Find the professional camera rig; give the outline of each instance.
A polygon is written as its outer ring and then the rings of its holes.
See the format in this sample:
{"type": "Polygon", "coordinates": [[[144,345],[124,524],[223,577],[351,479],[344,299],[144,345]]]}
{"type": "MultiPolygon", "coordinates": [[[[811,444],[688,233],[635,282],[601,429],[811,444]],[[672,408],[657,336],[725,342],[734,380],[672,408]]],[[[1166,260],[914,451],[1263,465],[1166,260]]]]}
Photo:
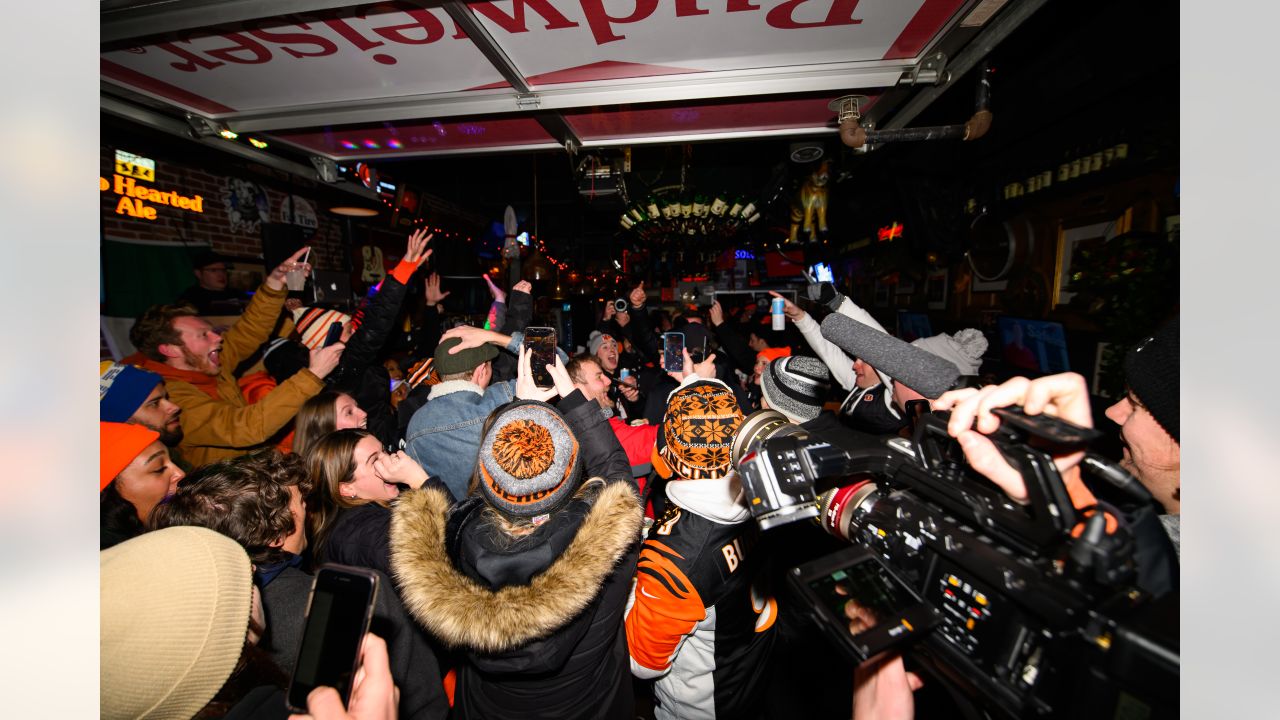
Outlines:
{"type": "Polygon", "coordinates": [[[836,446],[768,409],[748,416],[735,440],[733,453],[754,518],[763,529],[810,517],[854,547],[790,570],[789,579],[821,627],[856,663],[891,647],[906,652],[975,711],[1013,717],[1159,717],[1176,714],[1178,706],[1178,602],[1173,552],[1149,506],[1150,495],[1123,468],[1089,453],[1081,467],[1140,501],[1126,513],[1107,505],[1079,510],[1073,505],[1048,449],[1083,448],[1099,434],[1048,416],[1027,416],[1018,409],[1001,409],[1001,429],[990,438],[1026,483],[1029,501],[1023,506],[966,465],[960,446],[946,433],[945,414],[923,415],[916,424],[913,442],[898,437],[872,446],[836,446]],[[1108,515],[1119,524],[1108,533],[1108,515]]]}

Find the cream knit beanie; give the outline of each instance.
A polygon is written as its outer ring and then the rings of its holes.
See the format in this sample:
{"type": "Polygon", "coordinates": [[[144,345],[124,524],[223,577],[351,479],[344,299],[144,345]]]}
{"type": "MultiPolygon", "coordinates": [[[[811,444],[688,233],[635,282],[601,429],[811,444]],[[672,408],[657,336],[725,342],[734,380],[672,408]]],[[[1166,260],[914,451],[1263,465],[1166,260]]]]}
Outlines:
{"type": "Polygon", "coordinates": [[[209,529],[197,527],[170,527],[133,538],[100,553],[101,626],[100,631],[100,710],[102,718],[189,718],[205,706],[228,680],[242,653],[251,613],[252,569],[248,556],[236,542],[209,529]]]}

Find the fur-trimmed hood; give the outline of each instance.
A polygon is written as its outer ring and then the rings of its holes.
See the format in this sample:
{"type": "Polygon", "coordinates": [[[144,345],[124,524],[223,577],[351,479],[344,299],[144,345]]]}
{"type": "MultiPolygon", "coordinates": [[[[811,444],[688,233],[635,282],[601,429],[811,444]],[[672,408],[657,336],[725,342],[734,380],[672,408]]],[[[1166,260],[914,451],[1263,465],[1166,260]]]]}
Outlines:
{"type": "Polygon", "coordinates": [[[512,585],[493,591],[459,571],[450,559],[446,546],[446,526],[451,502],[446,493],[432,487],[403,495],[394,510],[390,529],[391,563],[406,608],[423,626],[446,643],[488,653],[505,652],[554,633],[587,608],[624,554],[639,541],[643,512],[633,489],[626,483],[611,483],[602,488],[566,550],[528,585],[512,585]]]}

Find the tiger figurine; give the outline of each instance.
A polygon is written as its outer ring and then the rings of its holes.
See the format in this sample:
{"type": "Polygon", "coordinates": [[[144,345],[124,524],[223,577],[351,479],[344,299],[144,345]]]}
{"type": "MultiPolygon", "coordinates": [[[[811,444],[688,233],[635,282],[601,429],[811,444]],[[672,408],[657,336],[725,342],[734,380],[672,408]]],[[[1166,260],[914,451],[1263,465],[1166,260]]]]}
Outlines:
{"type": "Polygon", "coordinates": [[[824,160],[800,187],[796,200],[791,207],[790,244],[799,244],[799,233],[802,228],[807,234],[807,242],[817,242],[818,233],[826,233],[828,229],[826,217],[828,198],[829,161],[824,160]]]}

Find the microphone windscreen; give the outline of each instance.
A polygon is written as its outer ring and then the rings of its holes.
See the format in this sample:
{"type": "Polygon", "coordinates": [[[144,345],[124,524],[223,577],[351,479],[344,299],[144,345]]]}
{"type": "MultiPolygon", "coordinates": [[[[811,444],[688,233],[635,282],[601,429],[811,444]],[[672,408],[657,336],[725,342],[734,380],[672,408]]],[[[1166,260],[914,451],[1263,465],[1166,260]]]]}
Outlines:
{"type": "Polygon", "coordinates": [[[961,374],[960,369],[951,362],[841,314],[833,313],[821,322],[821,333],[824,338],[836,345],[848,355],[857,357],[929,399],[934,399],[955,386],[961,374]]]}

